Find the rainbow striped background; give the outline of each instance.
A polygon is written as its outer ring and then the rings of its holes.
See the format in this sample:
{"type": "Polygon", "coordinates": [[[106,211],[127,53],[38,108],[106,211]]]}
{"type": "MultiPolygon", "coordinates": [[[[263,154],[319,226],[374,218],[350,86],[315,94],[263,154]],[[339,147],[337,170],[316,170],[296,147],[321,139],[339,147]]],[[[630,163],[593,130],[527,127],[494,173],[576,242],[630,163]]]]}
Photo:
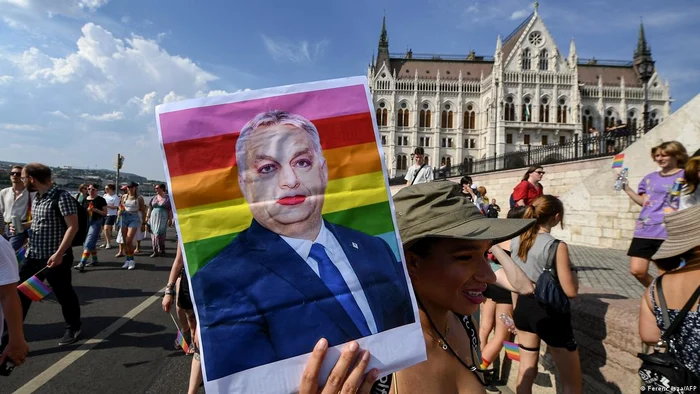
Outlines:
{"type": "Polygon", "coordinates": [[[389,200],[390,196],[381,159],[381,152],[365,77],[352,78],[262,90],[180,103],[174,108],[167,104],[157,108],[157,117],[173,202],[180,234],[184,243],[186,261],[191,276],[209,261],[239,233],[249,227],[252,216],[238,186],[235,156],[235,144],[241,128],[258,113],[274,109],[284,110],[304,116],[314,124],[319,132],[324,156],[328,164],[328,183],[323,211],[325,220],[386,239],[399,260],[398,244],[389,200]]]}

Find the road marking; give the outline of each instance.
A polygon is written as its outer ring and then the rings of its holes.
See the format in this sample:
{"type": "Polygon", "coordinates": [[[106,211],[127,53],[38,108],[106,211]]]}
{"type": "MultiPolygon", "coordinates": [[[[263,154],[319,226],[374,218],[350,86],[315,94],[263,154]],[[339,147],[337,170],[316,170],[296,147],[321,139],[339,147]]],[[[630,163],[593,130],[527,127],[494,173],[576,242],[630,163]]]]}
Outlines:
{"type": "Polygon", "coordinates": [[[155,302],[161,298],[158,294],[164,291],[165,287],[147,299],[99,333],[92,338],[84,342],[84,344],[64,357],[20,388],[15,391],[14,394],[29,394],[34,392],[76,361],[97,345],[101,343],[123,326],[155,302]]]}

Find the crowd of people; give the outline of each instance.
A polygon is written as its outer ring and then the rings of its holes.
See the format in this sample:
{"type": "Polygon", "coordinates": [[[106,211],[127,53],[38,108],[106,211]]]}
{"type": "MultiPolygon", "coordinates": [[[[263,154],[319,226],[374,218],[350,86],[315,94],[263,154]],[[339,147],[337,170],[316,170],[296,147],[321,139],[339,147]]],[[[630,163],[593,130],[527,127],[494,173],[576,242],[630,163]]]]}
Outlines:
{"type": "MultiPolygon", "coordinates": [[[[407,185],[393,197],[408,273],[416,297],[428,360],[380,378],[378,369],[366,370],[371,356],[354,341],[346,345],[325,383],[319,389],[319,374],[330,344],[323,338],[318,341],[300,379],[300,393],[453,393],[497,391],[492,363],[497,359],[505,342],[516,338],[520,353],[516,392],[531,393],[537,373],[541,342],[545,342],[555,364],[563,393],[582,393],[581,363],[568,300],[579,295],[578,271],[571,259],[568,245],[551,235],[552,228],[565,225],[565,209],[561,199],[544,193],[542,182],[545,172],[541,166],[529,167],[512,192],[506,219],[496,220],[502,212],[495,199],[488,199],[486,187],[465,176],[458,183],[432,180],[432,169],[425,164],[423,152],[417,148],[406,178],[407,185]],[[559,292],[565,300],[544,290],[559,292]],[[552,278],[553,287],[544,285],[552,278]]],[[[0,191],[0,201],[5,237],[0,240],[0,311],[5,314],[6,329],[1,328],[0,365],[7,356],[17,365],[25,361],[28,349],[21,327],[32,301],[15,289],[18,284],[40,271],[40,280],[48,280],[62,309],[67,328],[59,345],[74,343],[81,331],[80,308],[70,280],[74,240],[79,231],[79,207],[83,207],[89,218],[78,270],[98,263],[96,252],[101,234],[104,240],[103,248],[110,249],[115,225],[121,238],[119,256],[126,255],[124,269],[134,269],[134,242],[150,231],[154,257],[165,253],[165,230],[174,224],[165,185],[156,186],[156,195],[148,204],[138,193],[138,184],[129,183],[118,197],[115,185],[107,185],[101,197],[96,185],[88,185],[75,197],[51,184],[51,169],[35,162],[12,170],[13,187],[0,191]],[[14,254],[23,247],[27,250],[18,267],[14,254]]],[[[623,190],[642,208],[629,250],[631,273],[647,288],[640,302],[639,331],[642,342],[653,344],[672,335],[667,347],[680,368],[685,368],[691,378],[700,379],[700,324],[696,299],[700,291],[700,187],[700,157],[689,158],[684,145],[671,140],[653,148],[650,155],[660,169],[643,177],[636,191],[626,183],[623,190]],[[654,279],[647,271],[652,260],[662,274],[654,279]]],[[[196,320],[180,244],[168,277],[162,308],[168,314],[174,306],[192,359],[189,393],[197,392],[202,380],[196,320]]]]}

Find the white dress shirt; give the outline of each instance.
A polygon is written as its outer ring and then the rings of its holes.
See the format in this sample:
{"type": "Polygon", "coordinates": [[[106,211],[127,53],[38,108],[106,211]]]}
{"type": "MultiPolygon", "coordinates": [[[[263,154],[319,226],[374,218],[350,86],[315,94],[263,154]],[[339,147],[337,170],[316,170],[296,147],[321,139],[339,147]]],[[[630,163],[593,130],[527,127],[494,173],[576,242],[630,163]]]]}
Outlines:
{"type": "Polygon", "coordinates": [[[11,186],[0,191],[0,211],[3,215],[3,219],[5,223],[10,223],[12,215],[20,217],[23,221],[27,221],[27,209],[29,204],[29,200],[34,198],[36,192],[30,192],[25,188],[16,200],[15,195],[11,186]]]}
{"type": "Polygon", "coordinates": [[[377,334],[377,329],[376,324],[364,292],[358,279],[351,265],[340,244],[333,234],[326,227],[322,220],[322,227],[315,241],[304,240],[292,238],[280,235],[283,240],[288,243],[320,278],[318,262],[309,256],[312,245],[316,243],[323,245],[328,256],[338,269],[349,288],[365,319],[372,334],[377,334]]]}

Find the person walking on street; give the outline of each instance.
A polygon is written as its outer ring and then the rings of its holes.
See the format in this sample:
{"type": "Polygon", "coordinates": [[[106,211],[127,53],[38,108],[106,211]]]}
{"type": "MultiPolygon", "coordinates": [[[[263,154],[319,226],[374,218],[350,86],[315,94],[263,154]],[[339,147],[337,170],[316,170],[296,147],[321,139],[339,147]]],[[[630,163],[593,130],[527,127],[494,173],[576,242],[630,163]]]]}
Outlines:
{"type": "MultiPolygon", "coordinates": [[[[685,175],[683,167],[688,159],[687,151],[683,145],[675,141],[669,141],[652,148],[650,155],[661,169],[646,175],[640,182],[637,191],[633,190],[628,184],[624,184],[624,190],[633,202],[642,207],[637,221],[633,239],[627,254],[630,258],[630,272],[644,287],[648,287],[654,278],[648,273],[650,261],[666,238],[667,234],[663,221],[666,214],[677,211],[680,203],[680,195],[676,196],[677,202],[672,194],[674,184],[678,182],[682,185],[685,175]]],[[[662,268],[658,267],[661,275],[665,272],[662,268]]]]}
{"type": "Polygon", "coordinates": [[[82,272],[86,266],[93,266],[98,264],[97,249],[97,243],[102,227],[104,217],[107,216],[107,203],[103,197],[97,195],[97,189],[96,185],[92,184],[88,186],[88,194],[82,204],[88,213],[89,217],[89,223],[88,232],[84,244],[84,249],[79,263],[74,268],[82,272]],[[88,261],[91,256],[92,260],[88,261]]]}
{"type": "Polygon", "coordinates": [[[538,166],[533,166],[528,168],[521,181],[514,189],[512,195],[512,201],[515,204],[511,208],[519,206],[527,206],[531,204],[534,199],[542,195],[543,195],[543,187],[540,183],[545,173],[542,167],[538,166]]]}
{"type": "Polygon", "coordinates": [[[151,226],[151,236],[153,252],[150,256],[152,258],[164,254],[165,250],[165,246],[166,232],[168,227],[172,227],[172,222],[173,214],[169,198],[165,184],[160,184],[155,186],[156,195],[151,199],[146,217],[146,222],[151,226]]]}
{"type": "Polygon", "coordinates": [[[12,221],[12,217],[17,217],[23,222],[31,221],[31,201],[34,196],[34,193],[29,192],[25,187],[21,180],[21,176],[22,166],[13,166],[10,173],[11,186],[0,191],[0,211],[4,219],[0,225],[4,225],[4,235],[9,240],[12,247],[15,251],[19,250],[26,242],[27,238],[27,232],[23,231],[16,232],[12,235],[9,235],[9,225],[12,221]]]}
{"type": "Polygon", "coordinates": [[[7,357],[17,366],[23,363],[28,353],[28,345],[24,337],[23,330],[22,308],[17,289],[19,278],[17,262],[15,252],[8,241],[0,236],[0,338],[3,338],[4,324],[3,320],[7,321],[7,335],[8,342],[0,344],[0,364],[1,366],[7,357]]]}
{"type": "MultiPolygon", "coordinates": [[[[67,345],[75,342],[81,331],[80,306],[78,298],[72,285],[71,268],[73,260],[72,242],[79,230],[78,207],[75,199],[66,191],[60,190],[53,185],[51,168],[39,163],[30,163],[23,168],[21,179],[28,191],[37,192],[32,205],[32,221],[25,224],[25,230],[31,227],[26,257],[19,268],[20,283],[35,275],[41,280],[47,279],[61,308],[66,325],[64,334],[58,345],[67,345]]],[[[23,310],[23,318],[25,318],[32,303],[31,299],[20,292],[20,298],[23,310]]]]}
{"type": "Polygon", "coordinates": [[[103,197],[107,203],[107,216],[105,217],[103,230],[104,232],[105,243],[102,247],[109,250],[111,247],[112,234],[114,226],[116,222],[116,218],[119,206],[119,197],[116,193],[116,186],[113,184],[106,184],[103,197]]]}
{"type": "Polygon", "coordinates": [[[143,197],[138,194],[138,184],[132,181],[127,187],[127,193],[121,197],[121,204],[124,208],[120,213],[120,224],[126,256],[126,260],[122,268],[131,270],[135,269],[134,252],[134,239],[139,228],[143,231],[144,224],[142,219],[146,213],[146,206],[143,197]]]}

